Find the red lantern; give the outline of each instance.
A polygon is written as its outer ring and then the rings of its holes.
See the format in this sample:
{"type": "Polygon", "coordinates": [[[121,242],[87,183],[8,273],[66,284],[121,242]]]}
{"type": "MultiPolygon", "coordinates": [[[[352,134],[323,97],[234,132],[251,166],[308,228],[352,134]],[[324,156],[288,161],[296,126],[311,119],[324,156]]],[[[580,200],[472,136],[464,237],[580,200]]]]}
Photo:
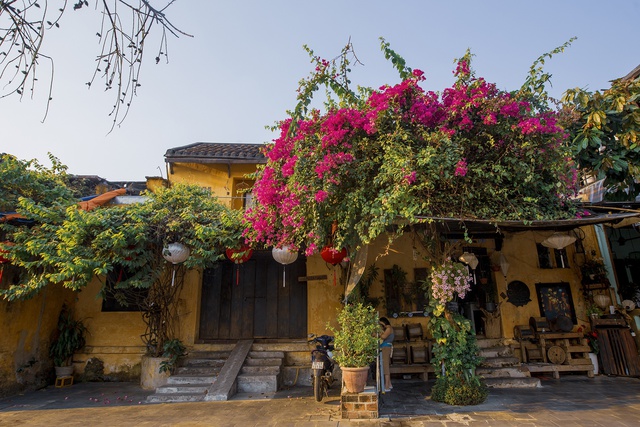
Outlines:
{"type": "Polygon", "coordinates": [[[321,252],[321,257],[328,263],[334,266],[342,262],[347,255],[347,251],[345,247],[340,251],[329,246],[325,246],[321,252]]]}
{"type": "MultiPolygon", "coordinates": [[[[323,248],[321,252],[321,256],[325,262],[329,263],[335,267],[338,264],[342,262],[347,255],[346,247],[339,251],[327,245],[323,248]]],[[[336,273],[334,268],[334,286],[336,286],[336,273]]]]}
{"type": "Polygon", "coordinates": [[[240,284],[239,283],[239,265],[247,261],[251,258],[253,251],[252,249],[245,245],[238,249],[232,248],[228,248],[225,253],[227,258],[235,264],[236,274],[236,285],[240,284]]]}
{"type": "MultiPolygon", "coordinates": [[[[0,264],[10,263],[10,260],[2,255],[4,253],[8,253],[9,251],[5,249],[0,248],[0,264]]],[[[13,245],[13,243],[5,241],[3,244],[8,246],[13,245]]],[[[2,280],[3,270],[4,269],[0,269],[0,281],[2,280]]]]}
{"type": "Polygon", "coordinates": [[[247,246],[244,246],[239,249],[234,249],[232,248],[226,249],[226,255],[228,259],[236,264],[241,264],[249,260],[252,256],[253,250],[247,246]]]}

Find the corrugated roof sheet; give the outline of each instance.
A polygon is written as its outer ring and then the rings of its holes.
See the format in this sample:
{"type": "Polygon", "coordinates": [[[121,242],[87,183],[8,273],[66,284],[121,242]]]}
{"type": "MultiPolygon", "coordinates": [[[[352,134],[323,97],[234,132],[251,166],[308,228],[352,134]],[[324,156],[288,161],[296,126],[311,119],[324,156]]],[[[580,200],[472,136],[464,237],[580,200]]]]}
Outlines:
{"type": "Polygon", "coordinates": [[[266,158],[262,152],[263,144],[241,143],[211,143],[199,142],[184,146],[168,149],[164,156],[167,163],[183,162],[202,163],[266,163],[266,158]]]}

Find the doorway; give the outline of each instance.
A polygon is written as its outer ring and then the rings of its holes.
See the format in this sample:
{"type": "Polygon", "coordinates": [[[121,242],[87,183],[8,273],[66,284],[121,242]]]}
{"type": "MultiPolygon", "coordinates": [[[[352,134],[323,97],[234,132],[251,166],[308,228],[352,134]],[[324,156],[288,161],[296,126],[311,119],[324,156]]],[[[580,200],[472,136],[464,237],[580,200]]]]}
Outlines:
{"type": "Polygon", "coordinates": [[[254,251],[251,260],[237,265],[227,260],[219,262],[217,267],[205,270],[203,275],[199,341],[251,339],[292,339],[307,337],[307,282],[298,282],[298,278],[306,275],[306,258],[300,255],[294,263],[284,266],[276,262],[269,251],[254,251]]]}

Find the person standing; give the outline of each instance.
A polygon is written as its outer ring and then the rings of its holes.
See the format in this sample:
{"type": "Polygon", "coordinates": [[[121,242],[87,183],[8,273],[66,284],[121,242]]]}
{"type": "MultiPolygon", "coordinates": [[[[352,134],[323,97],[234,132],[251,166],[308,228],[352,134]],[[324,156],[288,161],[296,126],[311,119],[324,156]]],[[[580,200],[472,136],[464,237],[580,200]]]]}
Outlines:
{"type": "Polygon", "coordinates": [[[380,345],[380,350],[382,355],[383,369],[383,376],[384,380],[382,388],[386,392],[390,392],[392,388],[390,377],[390,361],[392,353],[394,336],[394,331],[389,321],[386,317],[380,317],[379,322],[382,331],[379,337],[382,341],[380,345]]]}

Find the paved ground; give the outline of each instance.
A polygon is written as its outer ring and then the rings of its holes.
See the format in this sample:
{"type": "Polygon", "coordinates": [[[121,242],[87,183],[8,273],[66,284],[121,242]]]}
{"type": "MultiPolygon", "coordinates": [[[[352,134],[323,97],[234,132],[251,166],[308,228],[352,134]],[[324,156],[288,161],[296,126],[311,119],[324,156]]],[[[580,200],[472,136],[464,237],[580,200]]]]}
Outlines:
{"type": "Polygon", "coordinates": [[[49,388],[0,400],[0,426],[250,426],[385,426],[415,427],[420,426],[559,426],[563,427],[584,426],[640,426],[640,379],[600,376],[590,379],[585,376],[567,375],[558,380],[543,377],[541,389],[492,389],[486,403],[477,406],[455,407],[431,402],[428,398],[431,382],[425,383],[414,380],[394,380],[394,389],[381,397],[380,419],[367,421],[344,421],[340,419],[338,390],[332,390],[329,397],[318,403],[313,400],[311,387],[296,387],[268,395],[256,395],[242,394],[227,402],[151,404],[144,401],[149,393],[133,383],[79,383],[67,388],[49,388]]]}

